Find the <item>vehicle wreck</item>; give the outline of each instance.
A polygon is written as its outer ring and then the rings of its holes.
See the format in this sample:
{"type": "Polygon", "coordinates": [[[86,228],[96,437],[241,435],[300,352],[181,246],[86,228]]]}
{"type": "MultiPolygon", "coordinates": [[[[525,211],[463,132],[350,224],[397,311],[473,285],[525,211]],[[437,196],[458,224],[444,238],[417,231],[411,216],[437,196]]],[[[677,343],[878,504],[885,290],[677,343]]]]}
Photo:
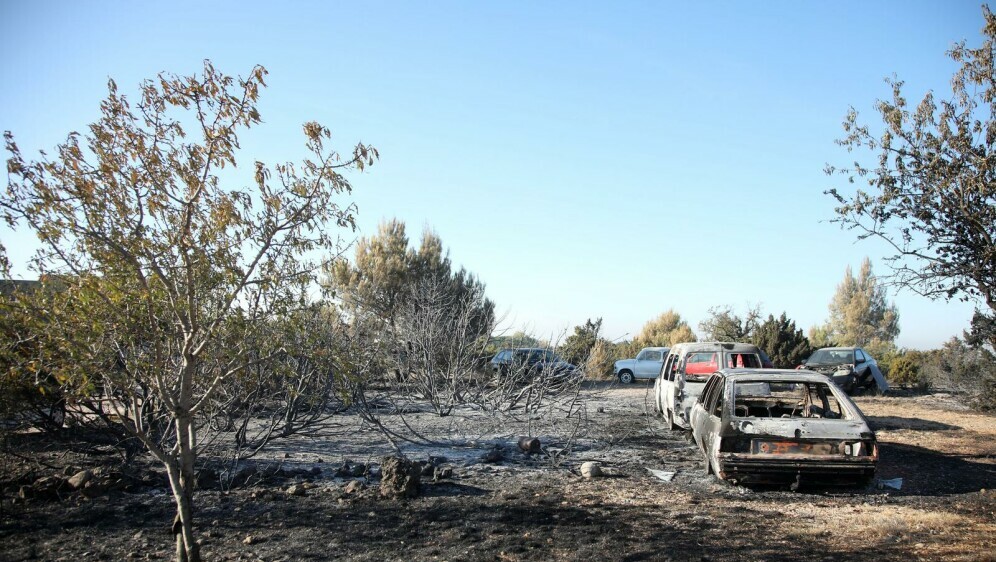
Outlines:
{"type": "Polygon", "coordinates": [[[704,456],[704,469],[722,479],[741,484],[770,483],[791,484],[794,489],[801,485],[865,485],[873,479],[878,460],[878,448],[875,435],[858,407],[826,376],[812,371],[789,370],[724,369],[713,374],[690,412],[693,439],[704,456]]]}
{"type": "Polygon", "coordinates": [[[818,348],[800,367],[826,375],[832,379],[835,384],[849,394],[876,389],[883,394],[889,390],[889,386],[875,359],[861,348],[853,347],[818,348]]]}
{"type": "Polygon", "coordinates": [[[654,410],[663,416],[672,430],[689,429],[689,413],[693,405],[700,395],[710,375],[721,368],[761,368],[763,364],[760,349],[755,345],[729,342],[694,342],[678,344],[672,347],[666,357],[654,387],[654,410]]]}

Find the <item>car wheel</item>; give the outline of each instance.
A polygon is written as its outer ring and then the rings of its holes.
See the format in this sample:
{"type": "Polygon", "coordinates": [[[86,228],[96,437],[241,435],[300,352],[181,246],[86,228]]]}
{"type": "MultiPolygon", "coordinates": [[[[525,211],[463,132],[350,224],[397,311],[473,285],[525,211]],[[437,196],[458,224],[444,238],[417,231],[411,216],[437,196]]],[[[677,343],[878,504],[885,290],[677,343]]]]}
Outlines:
{"type": "Polygon", "coordinates": [[[633,383],[634,379],[633,374],[628,371],[622,371],[619,375],[619,379],[621,383],[625,384],[629,384],[633,383]]]}

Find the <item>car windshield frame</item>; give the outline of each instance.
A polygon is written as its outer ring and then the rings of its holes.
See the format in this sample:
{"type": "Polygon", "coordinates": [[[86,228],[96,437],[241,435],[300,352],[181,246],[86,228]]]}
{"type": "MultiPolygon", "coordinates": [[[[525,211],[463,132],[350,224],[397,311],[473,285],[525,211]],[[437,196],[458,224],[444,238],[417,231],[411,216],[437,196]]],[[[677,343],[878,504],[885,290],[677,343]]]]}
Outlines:
{"type": "Polygon", "coordinates": [[[806,364],[825,365],[833,365],[854,364],[854,350],[834,349],[820,349],[813,353],[807,361],[806,364]],[[836,354],[850,354],[850,359],[839,360],[836,354]]]}
{"type": "MultiPolygon", "coordinates": [[[[839,415],[823,417],[821,419],[836,421],[852,421],[857,418],[857,414],[851,402],[831,384],[826,381],[821,381],[794,379],[739,379],[726,381],[730,385],[733,398],[731,416],[737,419],[756,419],[760,416],[738,414],[737,407],[742,399],[757,398],[792,403],[793,409],[799,406],[815,405],[820,408],[829,408],[832,412],[832,406],[836,405],[839,415]],[[751,393],[740,393],[741,389],[753,389],[751,393]],[[798,387],[789,390],[789,386],[798,387]],[[814,395],[820,401],[814,400],[814,395]]],[[[791,416],[790,419],[815,419],[807,416],[791,416]]]]}

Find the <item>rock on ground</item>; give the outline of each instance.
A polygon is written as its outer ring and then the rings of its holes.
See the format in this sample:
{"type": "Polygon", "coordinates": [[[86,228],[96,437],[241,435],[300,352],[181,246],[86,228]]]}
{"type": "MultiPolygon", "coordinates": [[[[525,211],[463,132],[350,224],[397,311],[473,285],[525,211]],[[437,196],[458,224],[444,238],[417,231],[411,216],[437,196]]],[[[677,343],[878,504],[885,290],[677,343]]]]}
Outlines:
{"type": "Polygon", "coordinates": [[[412,461],[398,457],[390,456],[384,458],[381,465],[382,476],[380,486],[380,492],[383,496],[399,498],[404,497],[417,497],[419,493],[419,488],[421,476],[421,467],[412,461]]]}

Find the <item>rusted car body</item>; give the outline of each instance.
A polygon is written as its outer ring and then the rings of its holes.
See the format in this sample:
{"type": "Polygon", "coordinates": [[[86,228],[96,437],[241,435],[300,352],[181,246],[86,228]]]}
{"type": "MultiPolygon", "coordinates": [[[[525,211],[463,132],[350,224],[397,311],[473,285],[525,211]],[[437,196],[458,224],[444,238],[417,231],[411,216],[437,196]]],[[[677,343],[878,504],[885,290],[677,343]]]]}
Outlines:
{"type": "Polygon", "coordinates": [[[711,374],[718,369],[729,367],[753,367],[758,368],[762,366],[761,351],[755,345],[729,342],[694,342],[678,344],[672,347],[665,358],[661,371],[655,382],[654,406],[657,412],[663,415],[671,429],[689,429],[689,413],[711,374]]]}
{"type": "Polygon", "coordinates": [[[878,458],[878,449],[875,436],[857,405],[825,375],[805,370],[725,369],[712,374],[690,414],[693,438],[703,454],[705,471],[737,483],[786,483],[794,485],[866,485],[874,476],[878,458]]]}

